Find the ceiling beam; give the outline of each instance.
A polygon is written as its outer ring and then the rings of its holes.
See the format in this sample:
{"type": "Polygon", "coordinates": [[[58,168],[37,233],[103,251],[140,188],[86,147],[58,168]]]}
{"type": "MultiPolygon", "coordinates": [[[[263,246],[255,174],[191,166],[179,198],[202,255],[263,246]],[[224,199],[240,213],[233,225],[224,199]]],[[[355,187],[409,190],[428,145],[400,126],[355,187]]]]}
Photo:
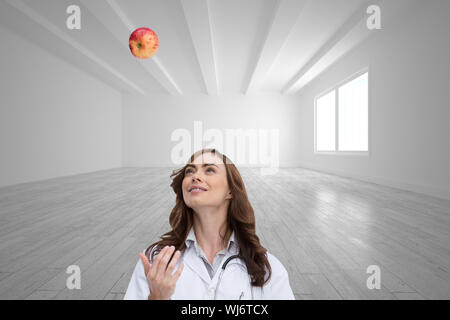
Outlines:
{"type": "Polygon", "coordinates": [[[219,87],[216,62],[214,41],[213,40],[213,31],[208,0],[180,0],[184,13],[185,18],[187,23],[203,77],[207,93],[210,95],[219,95],[219,87]]]}
{"type": "Polygon", "coordinates": [[[325,45],[320,48],[316,53],[284,87],[281,91],[282,94],[292,94],[297,93],[304,87],[338,60],[364,40],[370,36],[383,30],[369,30],[367,27],[367,20],[369,16],[366,9],[371,5],[376,5],[380,6],[381,12],[381,24],[384,25],[396,16],[401,9],[408,6],[408,0],[398,0],[394,1],[382,0],[370,0],[363,3],[329,40],[325,45]]]}
{"type": "Polygon", "coordinates": [[[258,51],[258,56],[254,58],[255,64],[251,72],[247,86],[243,93],[246,94],[254,90],[257,86],[267,74],[271,67],[274,63],[280,51],[285,43],[298,20],[305,5],[308,0],[279,0],[276,9],[272,18],[272,22],[267,33],[266,33],[262,50],[258,51]]]}
{"type": "Polygon", "coordinates": [[[61,30],[59,28],[26,4],[21,0],[6,0],[7,3],[18,10],[32,20],[69,45],[78,51],[83,55],[94,62],[114,76],[140,94],[145,95],[145,91],[99,57],[94,53],[61,30]]]}
{"type": "MultiPolygon", "coordinates": [[[[121,45],[124,45],[124,39],[126,39],[126,45],[128,48],[128,40],[130,35],[137,27],[132,22],[115,0],[98,1],[86,0],[81,0],[82,3],[95,15],[98,20],[102,22],[111,33],[119,41],[121,45]],[[105,10],[110,10],[115,13],[115,16],[118,17],[121,24],[117,23],[117,20],[110,15],[105,14],[105,10]]],[[[151,76],[156,79],[167,92],[172,95],[181,95],[182,91],[177,84],[158,57],[157,53],[149,59],[144,60],[140,59],[136,59],[151,76]]]]}

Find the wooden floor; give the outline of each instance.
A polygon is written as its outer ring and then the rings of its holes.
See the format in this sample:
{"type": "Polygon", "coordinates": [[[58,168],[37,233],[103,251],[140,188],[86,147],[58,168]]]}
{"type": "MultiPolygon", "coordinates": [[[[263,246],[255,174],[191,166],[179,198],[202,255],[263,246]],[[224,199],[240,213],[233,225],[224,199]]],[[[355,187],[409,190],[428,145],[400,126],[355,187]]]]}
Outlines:
{"type": "MultiPolygon", "coordinates": [[[[450,201],[299,168],[280,169],[277,175],[260,177],[258,169],[242,168],[241,172],[256,214],[257,232],[264,246],[282,262],[289,272],[291,286],[297,299],[450,299],[450,201]],[[369,265],[378,265],[381,271],[381,288],[371,290],[366,287],[367,274],[366,270],[369,265]]],[[[122,168],[0,188],[0,299],[122,299],[140,251],[158,239],[161,234],[169,230],[168,217],[176,197],[169,187],[171,168],[122,168]],[[81,270],[81,290],[66,289],[66,267],[77,264],[81,270]]]]}

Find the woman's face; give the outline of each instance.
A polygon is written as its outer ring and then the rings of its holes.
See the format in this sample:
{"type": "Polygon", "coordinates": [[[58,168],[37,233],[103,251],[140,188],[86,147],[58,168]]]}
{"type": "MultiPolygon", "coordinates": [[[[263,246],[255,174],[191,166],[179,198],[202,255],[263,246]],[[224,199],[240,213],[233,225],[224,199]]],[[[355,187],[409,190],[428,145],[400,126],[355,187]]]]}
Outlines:
{"type": "Polygon", "coordinates": [[[185,176],[182,185],[183,197],[187,206],[195,210],[205,207],[221,207],[227,200],[232,198],[228,185],[226,170],[225,165],[220,157],[216,156],[211,153],[205,153],[197,156],[192,163],[188,164],[185,170],[185,176]]]}

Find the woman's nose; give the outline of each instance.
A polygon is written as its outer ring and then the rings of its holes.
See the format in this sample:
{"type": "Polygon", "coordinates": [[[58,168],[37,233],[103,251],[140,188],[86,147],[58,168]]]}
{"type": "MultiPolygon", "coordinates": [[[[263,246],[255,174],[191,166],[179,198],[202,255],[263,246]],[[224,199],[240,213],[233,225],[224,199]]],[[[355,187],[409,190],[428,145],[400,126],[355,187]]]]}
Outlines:
{"type": "Polygon", "coordinates": [[[194,175],[193,173],[192,179],[193,181],[197,180],[201,181],[200,176],[199,178],[199,173],[195,173],[194,175]]]}

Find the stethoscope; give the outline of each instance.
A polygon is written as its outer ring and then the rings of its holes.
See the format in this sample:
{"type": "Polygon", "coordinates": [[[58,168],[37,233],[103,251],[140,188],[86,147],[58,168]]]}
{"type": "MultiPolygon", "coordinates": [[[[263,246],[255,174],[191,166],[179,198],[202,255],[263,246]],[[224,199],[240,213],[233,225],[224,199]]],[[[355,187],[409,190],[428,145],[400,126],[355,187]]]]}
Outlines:
{"type": "MultiPolygon", "coordinates": [[[[217,300],[217,293],[223,274],[227,265],[232,259],[239,258],[243,259],[242,254],[241,256],[241,251],[239,251],[239,254],[233,255],[228,258],[227,259],[223,264],[219,275],[217,284],[215,290],[214,296],[214,300],[217,300]]],[[[251,299],[254,300],[253,291],[253,287],[251,284],[251,280],[250,275],[248,275],[250,280],[251,292],[251,299]]],[[[241,300],[243,296],[244,292],[242,291],[240,295],[239,300],[241,300]]]]}

